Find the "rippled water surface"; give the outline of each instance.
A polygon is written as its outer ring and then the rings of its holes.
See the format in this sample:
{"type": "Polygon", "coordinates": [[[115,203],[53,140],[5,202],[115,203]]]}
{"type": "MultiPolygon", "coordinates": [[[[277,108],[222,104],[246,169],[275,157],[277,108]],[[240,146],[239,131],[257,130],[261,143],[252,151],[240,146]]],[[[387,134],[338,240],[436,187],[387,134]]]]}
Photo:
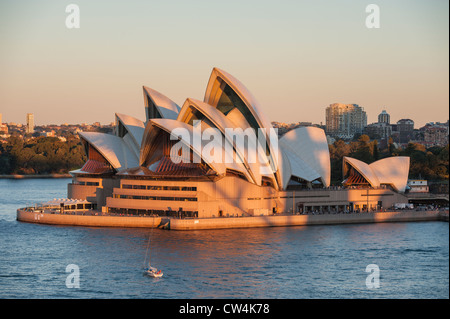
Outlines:
{"type": "Polygon", "coordinates": [[[66,197],[68,179],[26,180],[0,180],[0,298],[281,298],[285,299],[300,298],[449,298],[449,224],[445,222],[424,222],[244,229],[180,232],[162,230],[72,227],[29,224],[16,221],[16,209],[36,202],[66,197]],[[164,270],[164,277],[156,279],[143,276],[143,270],[149,236],[150,240],[152,263],[164,270]],[[365,266],[375,263],[380,268],[380,288],[367,289],[365,266]],[[70,264],[78,265],[80,272],[80,288],[66,288],[66,266],[70,264]]]}

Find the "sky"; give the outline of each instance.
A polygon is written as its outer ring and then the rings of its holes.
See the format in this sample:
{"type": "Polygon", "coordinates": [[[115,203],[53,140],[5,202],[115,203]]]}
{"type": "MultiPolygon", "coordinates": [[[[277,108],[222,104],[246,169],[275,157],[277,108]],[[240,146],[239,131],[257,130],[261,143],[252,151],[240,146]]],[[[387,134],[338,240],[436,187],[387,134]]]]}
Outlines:
{"type": "Polygon", "coordinates": [[[36,125],[67,123],[71,124],[100,122],[104,125],[114,121],[114,112],[123,113],[144,120],[145,113],[142,86],[148,86],[162,93],[181,106],[187,97],[203,100],[212,67],[218,67],[238,78],[253,93],[269,120],[288,123],[301,122],[325,123],[325,108],[332,103],[356,103],[367,111],[368,123],[376,122],[378,114],[384,109],[391,115],[391,123],[406,117],[414,120],[416,129],[429,122],[446,122],[449,117],[449,2],[445,0],[309,0],[279,0],[275,1],[255,0],[168,0],[164,1],[138,0],[119,1],[93,0],[0,0],[0,110],[4,122],[26,123],[26,113],[34,113],[36,125]],[[80,8],[80,28],[66,28],[66,7],[74,3],[80,8]],[[372,3],[380,8],[380,28],[367,28],[366,19],[370,14],[365,8],[372,3]]]}

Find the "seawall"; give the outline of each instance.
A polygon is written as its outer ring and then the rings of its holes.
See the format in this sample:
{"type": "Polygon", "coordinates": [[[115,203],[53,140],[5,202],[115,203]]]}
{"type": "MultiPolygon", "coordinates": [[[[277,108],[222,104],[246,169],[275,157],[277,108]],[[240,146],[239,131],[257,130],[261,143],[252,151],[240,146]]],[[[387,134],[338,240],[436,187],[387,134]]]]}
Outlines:
{"type": "Polygon", "coordinates": [[[170,219],[170,230],[197,230],[216,229],[239,228],[266,227],[289,226],[325,225],[342,224],[378,223],[387,222],[403,222],[448,220],[448,212],[444,213],[437,211],[397,211],[393,212],[384,212],[351,214],[335,214],[313,215],[298,215],[276,216],[241,217],[223,218],[191,219],[170,219]]]}
{"type": "Polygon", "coordinates": [[[449,213],[440,211],[403,211],[348,214],[299,215],[266,216],[242,217],[205,218],[197,219],[184,219],[161,217],[117,216],[56,214],[28,211],[19,209],[17,212],[17,220],[24,222],[54,225],[97,227],[147,228],[156,227],[162,227],[166,229],[182,231],[197,230],[243,228],[300,226],[317,225],[350,224],[394,222],[435,221],[449,221],[449,213]]]}
{"type": "Polygon", "coordinates": [[[125,228],[130,227],[137,228],[135,227],[146,228],[157,227],[161,225],[162,217],[139,217],[117,216],[106,216],[84,215],[56,214],[35,212],[20,210],[17,210],[17,220],[24,222],[55,225],[98,227],[118,227],[125,228]]]}

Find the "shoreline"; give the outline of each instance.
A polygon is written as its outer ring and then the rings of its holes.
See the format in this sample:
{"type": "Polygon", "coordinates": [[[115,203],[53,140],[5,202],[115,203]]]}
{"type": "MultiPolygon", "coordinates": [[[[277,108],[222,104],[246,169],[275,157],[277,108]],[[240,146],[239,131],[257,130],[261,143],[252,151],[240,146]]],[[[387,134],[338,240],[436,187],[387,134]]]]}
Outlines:
{"type": "Polygon", "coordinates": [[[0,179],[41,179],[60,178],[70,178],[73,177],[69,174],[41,174],[43,175],[36,174],[32,175],[22,174],[12,174],[10,175],[0,175],[0,179]]]}
{"type": "Polygon", "coordinates": [[[382,223],[389,222],[441,221],[449,222],[449,211],[400,211],[342,214],[304,215],[292,215],[240,217],[198,218],[189,218],[183,219],[163,217],[122,216],[106,215],[85,215],[50,213],[44,213],[37,211],[31,211],[22,209],[18,209],[16,219],[22,222],[53,225],[97,227],[145,228],[160,228],[170,230],[187,231],[219,229],[250,228],[273,227],[349,224],[382,223]]]}

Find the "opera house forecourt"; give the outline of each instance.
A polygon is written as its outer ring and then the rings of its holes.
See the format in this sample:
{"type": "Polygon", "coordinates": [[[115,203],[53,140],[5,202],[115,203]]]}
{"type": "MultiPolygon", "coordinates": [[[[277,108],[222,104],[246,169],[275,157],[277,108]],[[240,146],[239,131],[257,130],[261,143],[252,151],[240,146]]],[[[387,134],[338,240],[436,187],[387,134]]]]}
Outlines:
{"type": "Polygon", "coordinates": [[[220,228],[306,224],[317,222],[327,223],[323,216],[328,216],[328,222],[368,222],[390,217],[389,213],[370,213],[388,209],[396,203],[408,203],[404,195],[409,171],[409,157],[391,157],[380,160],[369,165],[353,158],[343,158],[343,186],[330,187],[330,159],[325,131],[315,127],[301,127],[290,131],[280,138],[254,97],[240,81],[223,70],[213,68],[203,101],[188,98],[181,107],[162,94],[148,87],[143,87],[146,117],[144,121],[116,112],[114,134],[87,132],[79,133],[88,159],[82,168],[70,172],[73,178],[68,187],[68,199],[57,200],[51,205],[21,209],[17,213],[18,220],[31,222],[98,226],[155,227],[163,223],[172,229],[220,228]],[[368,212],[365,214],[348,214],[348,212],[368,212]]]}

